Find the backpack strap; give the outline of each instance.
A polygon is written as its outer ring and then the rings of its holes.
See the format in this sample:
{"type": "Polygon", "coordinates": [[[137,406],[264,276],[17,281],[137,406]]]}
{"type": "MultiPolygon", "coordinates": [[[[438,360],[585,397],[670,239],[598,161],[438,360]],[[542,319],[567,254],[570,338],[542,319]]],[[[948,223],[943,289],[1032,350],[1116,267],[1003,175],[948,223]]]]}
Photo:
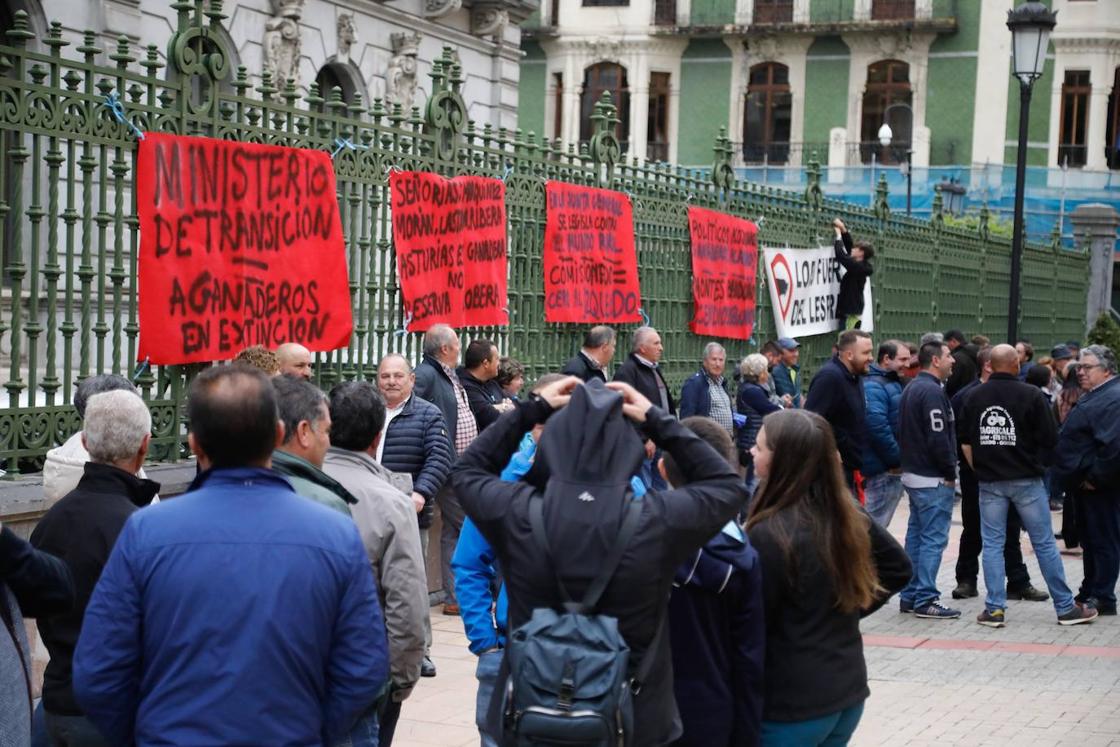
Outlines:
{"type": "MultiPolygon", "coordinates": [[[[631,498],[626,501],[625,513],[617,540],[613,545],[599,573],[590,585],[582,600],[571,610],[587,614],[595,607],[617,569],[623,554],[636,532],[641,513],[640,499],[631,498]]],[[[538,544],[542,547],[555,575],[558,587],[567,606],[573,606],[573,601],[560,577],[558,567],[553,559],[544,525],[543,514],[543,496],[537,494],[530,500],[529,515],[532,532],[538,544]]]]}
{"type": "Polygon", "coordinates": [[[634,676],[629,683],[632,694],[638,695],[650,674],[656,653],[664,633],[668,609],[668,599],[665,604],[659,617],[658,624],[653,637],[639,664],[634,676]]]}

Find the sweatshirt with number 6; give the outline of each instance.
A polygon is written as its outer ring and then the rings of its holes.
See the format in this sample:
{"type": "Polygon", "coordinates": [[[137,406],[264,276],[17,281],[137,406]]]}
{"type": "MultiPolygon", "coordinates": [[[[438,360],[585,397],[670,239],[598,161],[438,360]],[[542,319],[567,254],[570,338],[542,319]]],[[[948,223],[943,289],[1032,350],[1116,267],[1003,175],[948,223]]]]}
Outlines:
{"type": "Polygon", "coordinates": [[[934,375],[923,371],[908,385],[904,388],[900,403],[899,424],[899,442],[901,454],[901,467],[903,472],[928,477],[936,477],[948,481],[955,481],[957,463],[956,439],[953,410],[941,382],[934,375]]]}

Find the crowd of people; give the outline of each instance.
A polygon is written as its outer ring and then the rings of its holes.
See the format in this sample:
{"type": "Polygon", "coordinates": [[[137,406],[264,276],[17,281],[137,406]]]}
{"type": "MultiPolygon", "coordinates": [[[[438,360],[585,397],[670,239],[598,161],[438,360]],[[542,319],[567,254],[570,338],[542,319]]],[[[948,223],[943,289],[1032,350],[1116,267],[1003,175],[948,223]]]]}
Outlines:
{"type": "MultiPolygon", "coordinates": [[[[1115,613],[1120,546],[1120,395],[1115,354],[1104,346],[1057,345],[1037,364],[1030,344],[998,344],[954,330],[874,344],[851,293],[833,355],[805,385],[795,338],[775,339],[728,370],[728,351],[713,341],[676,396],[659,365],[666,351],[656,328],[639,327],[616,367],[616,330],[592,326],[575,357],[524,392],[525,369],[486,338],[463,343],[455,329],[437,324],[425,332],[420,365],[395,352],[380,360],[375,381],[344,381],[325,393],[313,385],[312,353],[298,344],[244,350],[234,364],[209,367],[192,382],[186,411],[198,477],[183,496],[162,499],[143,469],[152,433],[151,413],[129,380],[111,374],[84,379],[74,397],[83,430],[47,457],[43,488],[53,504],[26,543],[5,527],[0,537],[0,609],[13,645],[0,653],[2,744],[104,745],[157,744],[391,745],[402,705],[423,677],[435,677],[428,588],[442,588],[442,614],[461,617],[478,669],[477,724],[482,745],[599,744],[714,746],[845,744],[856,730],[869,692],[858,621],[898,595],[899,612],[928,620],[956,620],[962,612],[945,603],[937,582],[957,494],[963,523],[953,599],[977,598],[981,569],[986,595],[975,621],[990,628],[1007,625],[1007,600],[1052,601],[1059,625],[1076,625],[1115,613]],[[34,617],[49,653],[39,714],[33,710],[30,660],[20,617],[34,617]],[[1051,520],[1052,509],[1063,511],[1061,541],[1083,547],[1084,580],[1075,594],[1067,584],[1051,520]],[[1019,547],[1026,530],[1047,590],[1033,586],[1019,547]],[[910,503],[904,547],[887,530],[904,494],[910,503]],[[428,579],[429,535],[438,511],[439,578],[428,579]]],[[[859,263],[871,259],[870,246],[853,246],[859,263]]],[[[839,224],[837,253],[851,245],[839,224]]]]}

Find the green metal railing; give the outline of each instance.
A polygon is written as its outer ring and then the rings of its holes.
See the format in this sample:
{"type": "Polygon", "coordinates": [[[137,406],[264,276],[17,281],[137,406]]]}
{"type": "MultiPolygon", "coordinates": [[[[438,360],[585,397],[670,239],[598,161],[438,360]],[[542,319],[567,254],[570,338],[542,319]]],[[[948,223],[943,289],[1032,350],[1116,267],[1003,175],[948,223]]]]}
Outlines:
{"type": "MultiPolygon", "coordinates": [[[[277,86],[267,74],[255,85],[244,68],[230,69],[220,0],[176,2],[177,30],[169,41],[166,65],[153,45],[136,51],[124,37],[105,55],[91,31],[68,57],[59,23],[32,45],[26,14],[18,13],[0,48],[0,242],[5,283],[0,301],[0,384],[7,394],[0,410],[0,459],[10,474],[37,470],[46,452],[80,427],[71,402],[74,386],[85,376],[105,372],[133,375],[154,412],[154,457],[173,460],[183,454],[182,404],[186,386],[199,367],[135,367],[139,327],[136,292],[138,233],[132,177],[137,152],[135,135],[104,106],[108,95],[117,95],[129,119],[141,129],[328,150],[339,137],[364,147],[341,150],[334,161],[348,258],[355,329],[348,348],[317,357],[317,380],[325,387],[342,380],[373,378],[377,361],[390,350],[419,358],[419,336],[401,334],[402,316],[388,210],[387,177],[393,168],[505,177],[507,186],[510,327],[462,331],[465,336],[485,334],[527,365],[529,379],[558,366],[578,349],[583,327],[544,323],[542,256],[546,179],[614,188],[632,194],[644,309],[665,340],[667,378],[676,386],[695,369],[705,341],[687,331],[692,312],[687,206],[706,206],[759,221],[761,243],[811,247],[829,239],[829,224],[836,214],[880,250],[874,278],[876,336],[913,338],[929,329],[961,328],[994,336],[1006,326],[1009,244],[987,234],[985,220],[977,234],[943,227],[938,202],[932,223],[891,216],[883,182],[874,211],[823,199],[818,165],[810,164],[809,188],[799,195],[734,180],[731,145],[721,132],[712,169],[697,170],[624,162],[614,136],[615,108],[605,99],[595,108],[596,135],[578,149],[469,121],[460,90],[463,75],[449,49],[433,64],[430,100],[408,112],[380,101],[343,103],[339,89],[300,96],[292,82],[277,86]]],[[[1087,257],[1052,247],[1028,247],[1024,264],[1022,330],[1038,342],[1079,337],[1084,329],[1087,257]]],[[[774,334],[768,300],[760,272],[757,322],[752,343],[724,340],[733,361],[774,334]]],[[[831,338],[808,339],[803,356],[808,374],[829,354],[831,338]]]]}

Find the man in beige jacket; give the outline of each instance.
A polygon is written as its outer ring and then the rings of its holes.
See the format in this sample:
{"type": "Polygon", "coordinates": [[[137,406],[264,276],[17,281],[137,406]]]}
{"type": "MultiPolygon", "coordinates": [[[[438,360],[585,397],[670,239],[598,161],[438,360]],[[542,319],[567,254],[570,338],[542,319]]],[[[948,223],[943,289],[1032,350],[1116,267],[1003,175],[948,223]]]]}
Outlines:
{"type": "MultiPolygon", "coordinates": [[[[385,617],[390,657],[391,691],[388,705],[380,717],[379,747],[389,747],[402,704],[419,678],[425,642],[424,621],[428,613],[428,595],[415,508],[410,497],[410,476],[391,473],[375,460],[377,444],[386,415],[385,405],[376,389],[368,382],[348,382],[335,386],[330,393],[331,441],[323,466],[325,472],[344,486],[358,500],[350,509],[373,566],[385,617]]],[[[376,713],[361,716],[357,728],[369,718],[377,718],[376,713]]]]}

